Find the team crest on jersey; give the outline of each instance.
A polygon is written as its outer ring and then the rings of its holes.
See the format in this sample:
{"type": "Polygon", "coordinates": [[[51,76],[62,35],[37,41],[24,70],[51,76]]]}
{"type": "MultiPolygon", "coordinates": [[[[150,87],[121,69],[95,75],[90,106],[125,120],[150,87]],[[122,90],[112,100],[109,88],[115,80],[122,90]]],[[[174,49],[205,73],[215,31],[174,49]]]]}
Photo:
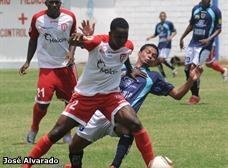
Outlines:
{"type": "Polygon", "coordinates": [[[164,28],[162,25],[159,25],[157,29],[158,29],[158,32],[162,32],[164,28]]]}
{"type": "Polygon", "coordinates": [[[120,55],[120,62],[124,62],[128,56],[128,55],[124,53],[120,55]]]}
{"type": "Polygon", "coordinates": [[[69,26],[65,23],[61,24],[61,29],[62,31],[66,31],[68,27],[69,26]]]}
{"type": "Polygon", "coordinates": [[[200,15],[201,19],[205,19],[206,17],[206,12],[202,11],[200,15]]]}

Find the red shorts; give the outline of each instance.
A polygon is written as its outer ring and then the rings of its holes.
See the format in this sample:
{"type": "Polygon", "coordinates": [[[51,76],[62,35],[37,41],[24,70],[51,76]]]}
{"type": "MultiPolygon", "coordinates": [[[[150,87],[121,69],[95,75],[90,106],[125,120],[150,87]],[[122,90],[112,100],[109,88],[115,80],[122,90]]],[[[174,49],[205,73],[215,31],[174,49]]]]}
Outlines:
{"type": "Polygon", "coordinates": [[[41,68],[40,67],[39,76],[37,87],[37,94],[35,99],[37,103],[44,104],[49,104],[55,91],[57,98],[61,99],[67,102],[69,102],[69,101],[74,90],[74,88],[76,84],[76,80],[74,72],[73,67],[66,67],[62,68],[51,69],[45,68],[41,68]]]}
{"type": "Polygon", "coordinates": [[[122,94],[118,92],[114,92],[116,93],[104,94],[97,94],[93,96],[84,96],[77,93],[74,93],[69,103],[66,107],[62,114],[63,115],[67,116],[73,119],[77,122],[83,125],[87,125],[86,124],[90,119],[95,112],[96,110],[100,110],[108,120],[112,122],[114,125],[114,116],[118,111],[120,109],[125,106],[130,104],[124,99],[124,98],[122,94]]]}

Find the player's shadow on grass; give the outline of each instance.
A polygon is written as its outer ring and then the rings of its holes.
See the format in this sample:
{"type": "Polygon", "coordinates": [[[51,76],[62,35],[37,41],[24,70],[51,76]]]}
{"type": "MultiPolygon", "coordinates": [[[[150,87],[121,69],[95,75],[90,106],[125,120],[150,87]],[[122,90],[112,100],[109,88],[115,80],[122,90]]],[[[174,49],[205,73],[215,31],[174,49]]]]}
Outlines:
{"type": "MultiPolygon", "coordinates": [[[[16,146],[17,145],[35,145],[37,143],[31,144],[30,144],[26,142],[16,142],[11,144],[16,146]]],[[[59,141],[60,142],[55,143],[56,145],[60,145],[67,144],[67,143],[59,141]]]]}
{"type": "Polygon", "coordinates": [[[199,103],[195,105],[190,105],[185,102],[186,103],[182,102],[184,103],[180,103],[180,105],[191,106],[189,107],[193,106],[191,107],[199,106],[203,106],[211,104],[209,103],[204,103],[206,102],[199,103]]]}

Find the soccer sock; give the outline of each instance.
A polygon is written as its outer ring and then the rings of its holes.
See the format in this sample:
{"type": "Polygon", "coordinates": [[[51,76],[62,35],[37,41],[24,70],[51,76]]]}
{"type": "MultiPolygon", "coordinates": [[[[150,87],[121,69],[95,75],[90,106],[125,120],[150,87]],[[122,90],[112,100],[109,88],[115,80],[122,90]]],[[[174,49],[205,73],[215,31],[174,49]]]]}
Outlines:
{"type": "Polygon", "coordinates": [[[145,128],[140,129],[142,130],[133,133],[133,135],[135,139],[136,145],[139,151],[140,151],[145,163],[146,163],[147,167],[148,165],[153,158],[154,160],[154,155],[151,142],[148,134],[145,128]]]}
{"type": "Polygon", "coordinates": [[[69,156],[71,164],[71,168],[82,168],[82,163],[83,153],[85,152],[81,151],[80,153],[74,153],[76,154],[70,153],[69,156]]]}
{"type": "Polygon", "coordinates": [[[42,118],[46,115],[47,111],[47,108],[46,110],[40,109],[38,104],[36,102],[33,108],[33,119],[31,129],[33,132],[38,132],[39,128],[39,124],[42,118]]]}
{"type": "MultiPolygon", "coordinates": [[[[199,95],[199,89],[200,83],[200,79],[198,79],[198,80],[194,82],[190,90],[191,90],[192,95],[193,95],[198,97],[199,95]]],[[[188,81],[190,71],[189,68],[185,68],[186,81],[187,79],[188,81]]]]}
{"type": "MultiPolygon", "coordinates": [[[[44,135],[44,136],[40,138],[35,146],[34,145],[28,156],[32,158],[39,158],[48,152],[48,151],[53,144],[50,140],[48,136],[49,135],[44,135]]],[[[33,166],[30,164],[24,164],[23,163],[22,168],[30,168],[33,166]]]]}
{"type": "Polygon", "coordinates": [[[48,135],[43,135],[45,136],[41,137],[32,149],[29,154],[29,157],[35,158],[39,158],[45,154],[46,154],[53,144],[49,138],[48,135]]]}
{"type": "Polygon", "coordinates": [[[185,70],[186,80],[188,80],[189,76],[189,70],[190,69],[186,68],[185,68],[184,72],[185,70]]]}
{"type": "Polygon", "coordinates": [[[165,60],[164,63],[166,66],[173,70],[176,68],[173,66],[165,60]]]}
{"type": "Polygon", "coordinates": [[[166,78],[166,75],[163,68],[162,64],[160,63],[158,66],[158,68],[163,77],[166,78]]]}
{"type": "Polygon", "coordinates": [[[211,62],[213,63],[207,64],[206,65],[214,70],[219,72],[223,74],[224,72],[224,68],[216,61],[211,62]]]}
{"type": "Polygon", "coordinates": [[[198,78],[198,80],[194,82],[191,88],[191,91],[192,95],[193,95],[198,97],[199,95],[199,89],[200,81],[198,78]]]}
{"type": "Polygon", "coordinates": [[[117,168],[119,168],[122,162],[122,160],[128,152],[133,142],[134,138],[132,135],[122,135],[120,138],[119,142],[118,143],[117,149],[114,160],[113,159],[112,165],[116,167],[117,168]]]}

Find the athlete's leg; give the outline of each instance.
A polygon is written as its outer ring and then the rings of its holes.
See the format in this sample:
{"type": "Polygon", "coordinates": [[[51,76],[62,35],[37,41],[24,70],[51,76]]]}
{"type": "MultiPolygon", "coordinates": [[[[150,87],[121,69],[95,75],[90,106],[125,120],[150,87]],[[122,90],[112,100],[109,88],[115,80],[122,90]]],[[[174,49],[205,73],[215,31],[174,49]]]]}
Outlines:
{"type": "Polygon", "coordinates": [[[171,65],[168,61],[164,60],[164,64],[169,68],[172,70],[176,69],[175,68],[175,67],[171,65]]]}
{"type": "Polygon", "coordinates": [[[35,103],[33,109],[33,114],[31,128],[28,134],[27,135],[27,142],[30,143],[34,143],[36,135],[39,130],[39,125],[43,117],[46,115],[48,107],[50,103],[54,93],[54,89],[53,82],[55,78],[55,76],[53,72],[53,70],[46,69],[42,69],[42,67],[39,72],[39,76],[37,84],[37,93],[35,99],[35,103]]]}
{"type": "Polygon", "coordinates": [[[69,156],[71,163],[71,168],[81,168],[82,166],[83,150],[86,146],[90,145],[92,142],[85,139],[81,137],[76,134],[75,134],[72,140],[72,142],[69,147],[69,152],[70,150],[69,156]]]}
{"type": "MultiPolygon", "coordinates": [[[[37,143],[33,146],[32,150],[30,151],[28,156],[34,158],[39,158],[45,154],[46,154],[53,144],[57,142],[60,139],[70,130],[74,127],[78,125],[78,123],[74,120],[66,116],[62,115],[61,115],[53,128],[50,132],[39,139],[37,143]]],[[[29,164],[25,164],[27,165],[23,165],[23,168],[29,168],[33,165],[29,164]]]]}
{"type": "MultiPolygon", "coordinates": [[[[192,95],[197,96],[199,96],[199,86],[200,80],[198,80],[194,82],[190,90],[191,90],[192,95]]],[[[190,70],[194,68],[196,66],[193,64],[189,65],[186,65],[185,68],[186,80],[188,80],[189,76],[190,70]]]]}
{"type": "Polygon", "coordinates": [[[158,64],[158,67],[159,71],[164,78],[166,78],[166,76],[162,63],[158,64]]]}
{"type": "Polygon", "coordinates": [[[214,62],[208,63],[205,65],[210,68],[211,68],[216,71],[220,72],[222,75],[225,71],[225,69],[216,61],[212,61],[214,62]]]}
{"type": "Polygon", "coordinates": [[[135,138],[131,135],[130,135],[125,134],[120,137],[116,151],[116,153],[111,165],[115,167],[115,168],[119,168],[121,164],[123,159],[127,154],[129,151],[134,139],[135,138]]]}
{"type": "Polygon", "coordinates": [[[130,130],[131,133],[134,137],[138,150],[140,151],[146,165],[148,166],[149,162],[154,158],[154,155],[150,138],[145,128],[144,129],[134,110],[133,109],[130,105],[127,105],[123,107],[115,114],[114,118],[116,123],[119,123],[130,130]]]}
{"type": "Polygon", "coordinates": [[[43,117],[46,115],[49,104],[43,104],[35,103],[33,107],[33,118],[31,127],[31,131],[36,132],[38,132],[39,128],[39,124],[43,117]]]}

